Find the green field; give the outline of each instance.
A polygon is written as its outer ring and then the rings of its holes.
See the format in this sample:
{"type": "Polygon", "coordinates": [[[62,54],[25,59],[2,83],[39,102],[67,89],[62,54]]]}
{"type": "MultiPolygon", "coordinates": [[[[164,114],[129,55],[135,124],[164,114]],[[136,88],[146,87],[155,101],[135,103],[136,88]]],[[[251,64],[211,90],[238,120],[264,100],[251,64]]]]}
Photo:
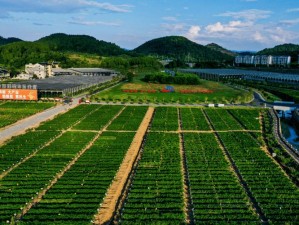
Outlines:
{"type": "Polygon", "coordinates": [[[15,102],[5,102],[1,104],[1,101],[0,104],[0,128],[14,123],[22,119],[42,111],[51,107],[55,105],[54,103],[35,103],[15,102]]]}
{"type": "Polygon", "coordinates": [[[162,90],[168,85],[162,84],[146,83],[140,80],[140,77],[136,77],[132,83],[124,83],[113,88],[102,92],[93,96],[92,100],[99,102],[118,102],[151,103],[171,103],[188,104],[211,103],[229,103],[233,102],[237,103],[250,101],[252,98],[252,93],[232,88],[220,83],[204,80],[200,80],[201,84],[199,85],[170,85],[174,88],[175,92],[169,93],[163,93],[162,90]]]}
{"type": "MultiPolygon", "coordinates": [[[[120,201],[111,224],[222,224],[299,224],[299,190],[282,169],[267,152],[262,136],[261,120],[266,111],[262,109],[226,108],[216,109],[193,107],[156,107],[145,135],[140,154],[127,182],[127,191],[122,193],[123,201],[120,201]]],[[[23,135],[15,137],[0,147],[0,224],[61,224],[78,225],[92,223],[122,162],[149,107],[138,106],[81,105],[60,115],[23,135]]]]}

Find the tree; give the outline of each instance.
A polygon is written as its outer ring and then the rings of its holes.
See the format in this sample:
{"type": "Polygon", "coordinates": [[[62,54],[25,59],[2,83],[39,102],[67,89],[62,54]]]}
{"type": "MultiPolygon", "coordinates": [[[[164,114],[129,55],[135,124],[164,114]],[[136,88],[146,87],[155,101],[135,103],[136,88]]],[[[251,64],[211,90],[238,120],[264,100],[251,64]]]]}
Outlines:
{"type": "Polygon", "coordinates": [[[132,82],[133,80],[134,74],[132,72],[128,72],[127,74],[127,78],[128,82],[132,82]]]}

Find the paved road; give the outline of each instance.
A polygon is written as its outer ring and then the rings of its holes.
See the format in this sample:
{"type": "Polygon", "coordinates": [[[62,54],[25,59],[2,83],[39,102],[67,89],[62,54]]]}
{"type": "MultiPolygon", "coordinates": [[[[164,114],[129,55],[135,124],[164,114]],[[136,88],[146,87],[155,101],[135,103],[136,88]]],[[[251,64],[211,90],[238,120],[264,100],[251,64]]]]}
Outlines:
{"type": "Polygon", "coordinates": [[[14,136],[24,133],[28,129],[36,127],[42,122],[52,118],[60,113],[65,112],[70,109],[73,108],[79,104],[79,97],[73,99],[73,101],[72,105],[59,105],[29,117],[19,121],[16,123],[12,125],[0,130],[0,144],[4,142],[14,136]]]}

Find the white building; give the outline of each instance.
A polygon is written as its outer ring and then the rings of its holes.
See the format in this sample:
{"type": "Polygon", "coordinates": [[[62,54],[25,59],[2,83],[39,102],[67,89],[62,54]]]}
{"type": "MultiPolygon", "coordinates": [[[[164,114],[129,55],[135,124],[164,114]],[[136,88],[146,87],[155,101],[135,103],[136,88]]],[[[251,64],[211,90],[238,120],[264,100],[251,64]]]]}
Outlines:
{"type": "Polygon", "coordinates": [[[280,56],[262,55],[258,55],[254,56],[250,55],[240,55],[235,57],[235,63],[239,64],[258,65],[268,65],[266,66],[275,65],[288,66],[291,62],[291,56],[280,56]]]}
{"type": "Polygon", "coordinates": [[[272,64],[275,65],[289,65],[291,62],[291,57],[289,56],[273,56],[272,59],[272,64]]]}
{"type": "Polygon", "coordinates": [[[34,76],[35,75],[36,75],[38,79],[44,79],[44,78],[53,76],[52,69],[54,68],[58,68],[58,63],[56,62],[49,63],[45,62],[41,63],[31,64],[33,63],[27,64],[25,66],[25,71],[26,73],[34,76]]]}

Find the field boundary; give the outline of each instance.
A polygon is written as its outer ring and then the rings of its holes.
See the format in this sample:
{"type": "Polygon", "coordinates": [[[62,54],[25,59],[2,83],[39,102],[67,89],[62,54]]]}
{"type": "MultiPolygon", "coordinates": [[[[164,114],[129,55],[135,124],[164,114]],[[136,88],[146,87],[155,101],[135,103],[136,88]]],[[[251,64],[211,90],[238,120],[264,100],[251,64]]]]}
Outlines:
{"type": "MultiPolygon", "coordinates": [[[[256,200],[247,183],[243,178],[243,177],[235,163],[229,152],[225,146],[219,135],[216,130],[214,134],[216,140],[226,159],[231,167],[233,173],[246,194],[247,197],[252,208],[258,216],[260,220],[263,224],[267,224],[268,220],[266,216],[263,212],[261,208],[256,200]]],[[[215,131],[215,128],[206,112],[204,112],[213,130],[215,131]]]]}
{"type": "Polygon", "coordinates": [[[98,107],[100,108],[91,111],[87,114],[82,117],[72,125],[66,130],[59,130],[62,132],[56,136],[51,140],[45,143],[44,145],[37,149],[28,156],[23,159],[19,162],[14,165],[1,174],[0,175],[0,179],[2,179],[6,176],[13,170],[17,168],[19,166],[24,163],[28,160],[36,155],[39,151],[48,146],[53,142],[63,135],[65,133],[72,130],[71,129],[71,128],[79,123],[88,116],[95,111],[100,109],[102,107],[98,107]]]}
{"type": "Polygon", "coordinates": [[[183,191],[184,207],[184,211],[186,219],[187,224],[195,224],[193,210],[192,211],[193,205],[190,187],[190,182],[188,168],[187,160],[185,151],[184,140],[184,135],[181,129],[182,128],[182,124],[181,113],[180,109],[178,107],[178,117],[179,131],[178,129],[179,137],[179,145],[181,161],[181,167],[183,191]]]}
{"type": "Polygon", "coordinates": [[[124,158],[114,179],[106,193],[106,196],[103,201],[99,209],[98,208],[98,213],[94,217],[94,224],[109,224],[113,217],[115,213],[121,198],[123,193],[129,177],[132,171],[137,158],[138,158],[144,137],[147,131],[153,115],[154,111],[154,107],[149,107],[145,115],[143,120],[140,125],[128,150],[124,158]]]}
{"type": "MultiPolygon", "coordinates": [[[[48,186],[38,193],[36,197],[32,198],[34,199],[24,207],[21,213],[16,215],[15,218],[16,220],[20,220],[33,206],[37,204],[41,201],[43,196],[50,190],[65,173],[71,168],[84,153],[90,149],[90,148],[105,130],[112,122],[113,121],[121,114],[125,107],[124,107],[104,126],[102,130],[98,131],[98,132],[90,142],[78,153],[76,155],[68,164],[68,165],[64,167],[62,171],[57,174],[56,175],[51,181],[48,186]]],[[[101,107],[98,108],[90,112],[83,117],[72,126],[72,127],[81,122],[83,118],[85,118],[95,111],[99,110],[101,107]]],[[[70,127],[68,130],[71,129],[70,127]]]]}

